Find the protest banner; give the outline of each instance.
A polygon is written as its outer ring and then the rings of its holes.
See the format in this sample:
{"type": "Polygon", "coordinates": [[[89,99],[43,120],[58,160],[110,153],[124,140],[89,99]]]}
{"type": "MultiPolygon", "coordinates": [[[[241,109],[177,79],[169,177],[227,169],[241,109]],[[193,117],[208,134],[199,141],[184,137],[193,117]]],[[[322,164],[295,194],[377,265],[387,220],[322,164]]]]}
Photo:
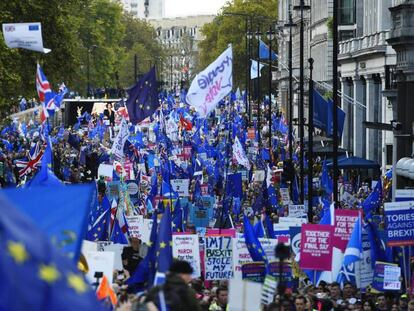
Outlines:
{"type": "Polygon", "coordinates": [[[237,279],[231,279],[229,285],[229,298],[228,311],[252,311],[259,310],[260,303],[261,297],[261,293],[262,285],[254,282],[244,281],[237,279]]]}
{"type": "Polygon", "coordinates": [[[85,257],[88,264],[89,269],[86,275],[86,277],[91,284],[97,280],[94,278],[95,272],[102,272],[107,278],[109,283],[112,284],[113,280],[113,275],[115,256],[114,252],[100,251],[95,252],[88,252],[84,254],[85,257]]]}
{"type": "Polygon", "coordinates": [[[363,257],[357,264],[356,270],[360,272],[359,275],[359,282],[358,287],[362,289],[368,288],[366,287],[370,285],[371,285],[373,277],[373,271],[371,261],[371,245],[369,237],[366,231],[366,230],[363,229],[362,234],[362,244],[363,254],[362,252],[363,257]]]}
{"type": "Polygon", "coordinates": [[[230,93],[233,85],[232,79],[233,55],[231,46],[229,46],[218,58],[205,69],[197,75],[192,82],[188,91],[186,99],[189,104],[194,107],[201,117],[206,117],[216,106],[222,98],[230,93]]]}
{"type": "Polygon", "coordinates": [[[205,280],[220,280],[229,279],[233,277],[233,261],[232,238],[227,236],[210,236],[205,238],[205,252],[204,256],[205,272],[205,280]]]}
{"type": "Polygon", "coordinates": [[[286,226],[292,227],[293,226],[297,227],[307,223],[308,221],[308,219],[307,218],[289,217],[279,217],[279,224],[286,226]]]}
{"type": "Polygon", "coordinates": [[[173,257],[182,260],[187,261],[191,265],[194,271],[192,275],[195,279],[201,276],[200,263],[199,242],[198,239],[198,235],[194,234],[179,234],[181,235],[173,234],[173,257]]]}
{"type": "Polygon", "coordinates": [[[280,224],[274,224],[274,231],[275,237],[278,243],[283,243],[287,245],[290,245],[290,230],[288,226],[278,225],[280,224]]]}
{"type": "Polygon", "coordinates": [[[113,252],[114,254],[114,269],[117,270],[123,270],[122,258],[122,254],[124,247],[128,246],[123,244],[118,244],[110,243],[112,244],[107,244],[102,246],[103,251],[108,252],[113,252]]]}
{"type": "Polygon", "coordinates": [[[138,215],[136,216],[126,216],[126,218],[128,226],[128,230],[131,237],[136,237],[134,238],[142,239],[143,215],[138,215]]]}
{"type": "Polygon", "coordinates": [[[107,164],[100,164],[98,168],[98,177],[103,176],[106,182],[107,181],[112,181],[113,175],[113,165],[107,164]]]}
{"type": "Polygon", "coordinates": [[[395,201],[399,202],[404,201],[413,201],[414,199],[414,190],[412,189],[396,189],[395,196],[395,201]]]}
{"type": "Polygon", "coordinates": [[[339,249],[344,252],[346,248],[356,221],[359,216],[359,211],[355,210],[335,209],[334,214],[334,229],[333,242],[333,246],[339,249]]]}
{"type": "Polygon", "coordinates": [[[278,281],[282,281],[287,288],[292,288],[292,283],[293,279],[292,274],[292,266],[291,262],[287,261],[284,261],[280,264],[279,260],[272,260],[269,264],[269,272],[271,276],[275,277],[278,281]]]}
{"type": "Polygon", "coordinates": [[[300,253],[301,245],[301,227],[299,226],[291,226],[293,227],[289,227],[289,232],[291,240],[291,243],[290,243],[293,254],[296,256],[300,253]]]}
{"type": "Polygon", "coordinates": [[[274,296],[277,290],[277,285],[278,283],[275,277],[268,274],[267,274],[262,288],[261,301],[262,304],[267,305],[274,301],[274,296]]]}
{"type": "Polygon", "coordinates": [[[242,278],[242,268],[243,264],[247,263],[251,263],[253,261],[246,245],[244,237],[237,237],[233,239],[233,255],[234,277],[237,278],[242,278]]]}
{"type": "Polygon", "coordinates": [[[171,185],[174,191],[178,193],[178,195],[184,197],[188,197],[189,195],[189,179],[171,179],[171,185]]]}
{"type": "Polygon", "coordinates": [[[397,266],[391,266],[388,265],[384,266],[384,284],[383,286],[384,290],[400,290],[401,288],[401,268],[397,266]]]}
{"type": "Polygon", "coordinates": [[[288,209],[289,215],[289,217],[297,218],[301,218],[305,216],[307,216],[308,210],[308,206],[306,206],[302,204],[298,205],[289,205],[288,209]]]}
{"type": "Polygon", "coordinates": [[[49,53],[51,50],[43,47],[42,32],[42,27],[40,22],[35,22],[31,23],[4,23],[2,26],[3,30],[3,34],[6,46],[10,48],[21,48],[34,51],[45,53],[49,53]]]}
{"type": "Polygon", "coordinates": [[[282,203],[284,206],[289,204],[290,202],[290,198],[289,189],[287,188],[280,188],[280,193],[282,201],[282,203]]]}
{"type": "MultiPolygon", "coordinates": [[[[376,291],[381,292],[385,292],[383,291],[387,290],[389,290],[384,288],[385,282],[385,274],[386,266],[394,267],[398,267],[398,265],[396,264],[377,261],[375,264],[373,280],[372,284],[372,288],[376,291]]],[[[390,268],[387,268],[388,274],[387,277],[387,287],[391,287],[396,286],[395,281],[395,274],[396,276],[395,270],[388,270],[390,268]]]]}
{"type": "Polygon", "coordinates": [[[399,246],[414,245],[414,201],[404,201],[402,202],[396,202],[384,203],[385,219],[387,235],[387,246],[399,246]]]}
{"type": "Polygon", "coordinates": [[[132,203],[135,205],[138,203],[139,193],[139,182],[135,180],[126,180],[127,188],[128,193],[132,203]]]}
{"type": "Polygon", "coordinates": [[[242,279],[248,281],[263,283],[265,278],[266,273],[265,264],[264,262],[250,262],[248,263],[244,263],[241,267],[241,271],[242,279]]]}
{"type": "Polygon", "coordinates": [[[332,267],[332,244],[333,230],[332,226],[328,225],[306,224],[302,225],[301,234],[300,259],[300,269],[308,269],[324,271],[330,271],[332,267]]]}

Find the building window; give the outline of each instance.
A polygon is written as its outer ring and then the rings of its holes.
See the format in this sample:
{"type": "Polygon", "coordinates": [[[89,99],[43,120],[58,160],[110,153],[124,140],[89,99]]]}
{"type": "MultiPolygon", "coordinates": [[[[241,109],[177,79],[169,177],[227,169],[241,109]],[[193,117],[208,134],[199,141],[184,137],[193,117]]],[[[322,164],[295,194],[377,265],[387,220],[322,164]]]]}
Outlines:
{"type": "Polygon", "coordinates": [[[339,3],[339,25],[351,25],[355,23],[355,0],[340,0],[339,3]]]}
{"type": "Polygon", "coordinates": [[[339,31],[339,41],[342,41],[349,40],[355,37],[355,31],[353,30],[343,30],[339,31]]]}

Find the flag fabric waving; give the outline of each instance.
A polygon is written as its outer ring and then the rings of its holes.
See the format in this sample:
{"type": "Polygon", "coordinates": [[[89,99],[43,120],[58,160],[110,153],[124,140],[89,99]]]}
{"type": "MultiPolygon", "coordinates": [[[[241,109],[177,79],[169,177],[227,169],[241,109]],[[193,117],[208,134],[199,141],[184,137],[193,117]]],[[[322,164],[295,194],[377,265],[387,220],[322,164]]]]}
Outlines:
{"type": "Polygon", "coordinates": [[[240,142],[237,136],[236,136],[234,141],[233,148],[233,157],[236,159],[237,163],[245,167],[249,170],[250,170],[250,163],[240,142]]]}
{"type": "Polygon", "coordinates": [[[158,98],[157,89],[156,72],[155,67],[152,67],[150,71],[145,74],[131,89],[127,90],[129,97],[127,100],[126,105],[130,121],[132,124],[136,124],[142,121],[153,114],[159,106],[159,102],[158,98]]]}
{"type": "Polygon", "coordinates": [[[204,118],[209,114],[224,97],[230,93],[233,87],[233,56],[232,47],[230,46],[212,63],[204,70],[198,74],[192,82],[186,97],[188,103],[195,108],[197,112],[199,112],[200,116],[204,118]]]}

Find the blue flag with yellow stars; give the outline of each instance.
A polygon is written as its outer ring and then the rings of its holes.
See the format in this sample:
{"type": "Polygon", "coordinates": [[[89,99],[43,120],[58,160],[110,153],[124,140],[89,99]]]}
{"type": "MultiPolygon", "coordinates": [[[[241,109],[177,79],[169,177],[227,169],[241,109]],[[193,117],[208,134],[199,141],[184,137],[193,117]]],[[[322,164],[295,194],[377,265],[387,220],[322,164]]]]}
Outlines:
{"type": "Polygon", "coordinates": [[[0,289],[0,310],[16,311],[25,310],[101,310],[100,306],[91,287],[87,283],[73,262],[54,247],[45,234],[38,229],[33,220],[12,205],[2,194],[0,200],[0,209],[2,216],[0,220],[0,247],[2,254],[0,258],[0,277],[2,285],[0,289]]]}
{"type": "Polygon", "coordinates": [[[159,106],[159,103],[157,89],[156,72],[155,67],[152,67],[150,71],[145,74],[131,89],[127,90],[129,97],[127,100],[126,104],[130,120],[132,124],[136,124],[140,122],[153,114],[159,106]]]}
{"type": "Polygon", "coordinates": [[[268,260],[262,247],[260,242],[254,232],[254,230],[247,216],[245,214],[244,217],[244,236],[247,248],[253,261],[263,261],[267,263],[268,260]]]}
{"type": "Polygon", "coordinates": [[[95,183],[61,187],[54,187],[52,191],[45,191],[45,187],[36,187],[20,189],[8,189],[3,192],[5,196],[21,211],[34,221],[38,227],[46,233],[54,244],[77,262],[79,257],[82,240],[85,236],[87,228],[90,211],[93,206],[96,206],[95,201],[97,199],[95,183]]]}
{"type": "Polygon", "coordinates": [[[172,223],[170,207],[167,206],[163,215],[161,221],[159,225],[159,231],[157,239],[156,250],[156,255],[157,259],[156,266],[156,271],[157,271],[154,284],[157,285],[162,284],[165,277],[165,274],[169,269],[173,259],[172,252],[172,230],[171,225],[172,223]]]}
{"type": "Polygon", "coordinates": [[[152,281],[154,277],[155,273],[155,266],[154,264],[156,260],[156,245],[158,224],[157,223],[157,214],[153,213],[152,221],[153,219],[150,235],[150,242],[146,243],[149,247],[146,257],[139,263],[137,268],[134,273],[126,282],[126,284],[131,285],[139,283],[147,283],[148,286],[152,286],[152,281]]]}

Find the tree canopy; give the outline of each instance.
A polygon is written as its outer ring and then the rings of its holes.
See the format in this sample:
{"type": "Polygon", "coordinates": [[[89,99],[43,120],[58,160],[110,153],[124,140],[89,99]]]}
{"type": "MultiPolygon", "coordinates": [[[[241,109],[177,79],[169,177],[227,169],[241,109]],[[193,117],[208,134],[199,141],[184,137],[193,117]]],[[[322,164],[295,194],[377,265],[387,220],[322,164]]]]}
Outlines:
{"type": "MultiPolygon", "coordinates": [[[[277,19],[278,0],[234,0],[230,2],[227,2],[215,19],[210,23],[204,25],[201,31],[205,37],[199,44],[200,54],[199,71],[206,67],[227,48],[228,44],[232,43],[233,49],[233,75],[235,85],[245,88],[246,82],[246,23],[250,31],[256,33],[259,28],[262,34],[266,33],[271,25],[276,23],[277,19]]],[[[252,58],[256,57],[257,42],[254,39],[252,48],[253,54],[252,58]]],[[[267,40],[264,35],[262,41],[266,42],[267,40]]]]}
{"type": "Polygon", "coordinates": [[[69,88],[82,94],[86,94],[88,55],[89,53],[90,81],[92,87],[127,87],[134,83],[134,54],[138,55],[138,74],[148,70],[148,63],[154,64],[162,55],[162,46],[157,42],[155,30],[146,22],[132,17],[124,12],[119,4],[110,0],[28,0],[22,1],[16,0],[0,1],[0,19],[3,23],[32,22],[41,22],[44,46],[53,50],[48,55],[21,49],[10,49],[5,46],[4,39],[0,40],[0,111],[12,104],[16,104],[15,97],[21,94],[27,98],[36,97],[35,78],[36,62],[40,62],[53,89],[57,91],[57,84],[64,82],[69,88]]]}

